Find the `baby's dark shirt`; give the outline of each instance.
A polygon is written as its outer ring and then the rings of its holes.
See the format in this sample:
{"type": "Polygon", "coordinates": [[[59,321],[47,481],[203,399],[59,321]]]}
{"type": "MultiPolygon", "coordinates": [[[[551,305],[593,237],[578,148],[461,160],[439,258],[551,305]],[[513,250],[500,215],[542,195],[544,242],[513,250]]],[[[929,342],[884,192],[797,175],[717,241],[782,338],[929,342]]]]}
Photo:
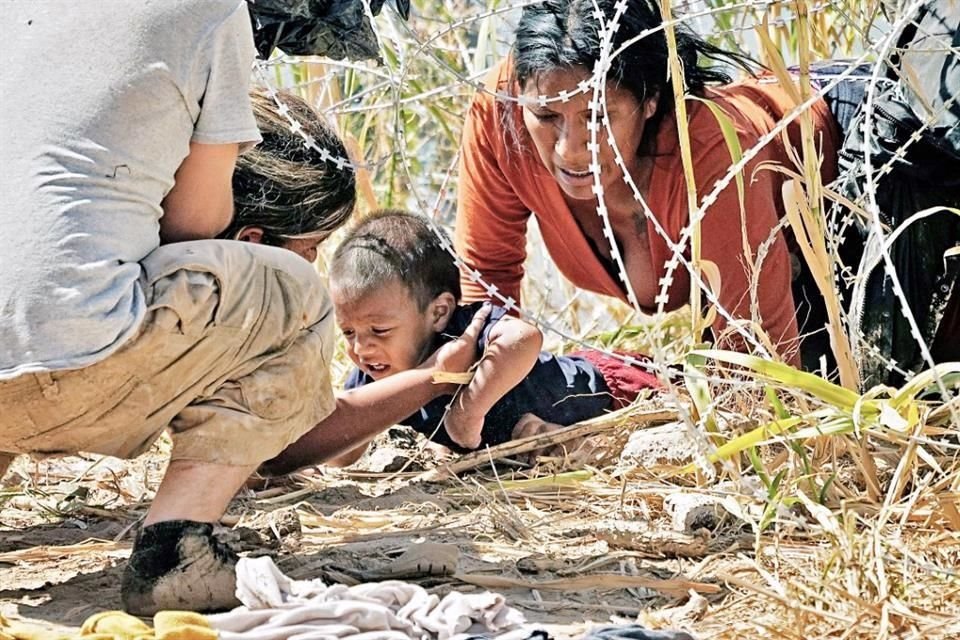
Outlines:
{"type": "MultiPolygon", "coordinates": [[[[541,352],[535,365],[528,375],[492,407],[485,419],[480,447],[497,445],[510,440],[513,428],[524,413],[531,413],[546,421],[565,426],[603,414],[613,407],[613,400],[603,376],[591,363],[578,356],[559,356],[546,352],[541,352]]],[[[453,442],[440,422],[453,396],[445,395],[435,399],[401,422],[437,442],[459,453],[470,451],[453,442]]],[[[483,303],[457,306],[445,330],[436,336],[433,351],[463,333],[483,303]]],[[[478,340],[478,352],[482,353],[486,346],[490,330],[506,313],[505,308],[494,306],[478,340]]],[[[374,379],[356,368],[348,378],[344,388],[349,390],[369,383],[374,379]]]]}

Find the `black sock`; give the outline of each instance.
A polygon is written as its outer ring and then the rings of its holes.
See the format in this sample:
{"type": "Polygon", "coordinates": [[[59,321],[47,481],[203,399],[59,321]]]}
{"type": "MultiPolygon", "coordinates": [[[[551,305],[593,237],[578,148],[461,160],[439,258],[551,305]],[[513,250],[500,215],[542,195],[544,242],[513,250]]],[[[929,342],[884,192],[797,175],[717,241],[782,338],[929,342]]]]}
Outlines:
{"type": "Polygon", "coordinates": [[[208,538],[212,537],[213,525],[189,520],[172,520],[157,523],[143,528],[137,537],[129,561],[129,566],[139,577],[147,579],[154,578],[164,575],[178,565],[181,560],[178,546],[182,538],[186,535],[192,534],[208,538]]]}

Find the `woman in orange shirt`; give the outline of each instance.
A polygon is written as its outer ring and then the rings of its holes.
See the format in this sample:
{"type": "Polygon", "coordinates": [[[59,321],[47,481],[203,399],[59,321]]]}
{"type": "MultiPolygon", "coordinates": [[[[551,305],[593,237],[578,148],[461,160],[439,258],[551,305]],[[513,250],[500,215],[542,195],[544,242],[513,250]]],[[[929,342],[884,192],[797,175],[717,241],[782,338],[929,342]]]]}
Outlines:
{"type": "MultiPolygon", "coordinates": [[[[591,151],[591,76],[601,59],[602,35],[592,0],[551,0],[526,8],[517,29],[513,56],[499,65],[469,111],[463,136],[456,241],[462,259],[505,295],[519,301],[528,216],[536,216],[547,249],[563,274],[576,286],[632,302],[645,312],[676,309],[690,298],[689,271],[681,264],[668,274],[668,262],[691,217],[681,158],[665,36],[660,29],[630,45],[611,60],[604,89],[609,135],[597,113],[596,159],[591,151]],[[622,282],[598,208],[597,184],[629,282],[622,282]],[[634,186],[653,215],[646,217],[634,186]],[[663,278],[673,279],[661,297],[663,278]]],[[[771,163],[794,167],[778,135],[745,166],[742,208],[735,179],[720,190],[702,218],[701,259],[717,264],[723,282],[717,300],[736,319],[755,319],[786,360],[798,363],[796,306],[790,293],[793,276],[789,248],[777,225],[784,213],[780,191],[784,174],[760,166],[771,163]]],[[[751,149],[793,106],[786,92],[775,83],[752,82],[736,84],[719,68],[701,66],[703,58],[731,62],[749,71],[750,60],[711,46],[678,24],[677,37],[688,93],[718,105],[732,124],[743,150],[751,149]]],[[[688,125],[698,202],[712,192],[734,162],[718,119],[703,101],[687,100],[688,125]]],[[[662,22],[657,5],[649,0],[630,0],[623,15],[615,16],[614,0],[598,0],[607,24],[617,18],[611,52],[662,22]]],[[[835,159],[839,133],[827,106],[820,100],[812,110],[822,157],[835,159]]],[[[465,276],[463,283],[466,299],[487,298],[485,287],[465,276]]],[[[730,319],[719,315],[712,329],[717,337],[724,333],[730,319]]],[[[835,177],[835,160],[828,160],[821,168],[825,181],[835,177]]],[[[787,130],[799,149],[799,120],[787,130]]],[[[734,347],[743,341],[727,332],[734,347]]],[[[681,254],[689,261],[689,239],[681,254]]]]}
{"type": "MultiPolygon", "coordinates": [[[[467,114],[461,150],[456,247],[467,266],[462,282],[466,301],[490,297],[487,287],[475,280],[476,272],[506,298],[519,302],[528,218],[535,215],[547,249],[560,271],[576,286],[625,300],[645,312],[675,309],[689,300],[691,284],[689,275],[691,210],[678,139],[677,112],[668,66],[668,50],[657,3],[650,0],[628,0],[619,15],[614,0],[549,0],[525,8],[517,29],[513,54],[492,72],[467,114]],[[600,113],[592,114],[593,74],[604,63],[603,50],[612,52],[599,100],[600,113]],[[608,47],[594,8],[600,8],[604,25],[616,25],[608,47]],[[683,262],[669,267],[678,243],[683,262]],[[598,211],[607,212],[609,231],[598,211]],[[618,254],[628,279],[622,279],[618,254]]],[[[716,264],[722,283],[714,298],[722,310],[711,328],[718,345],[749,350],[757,345],[731,329],[730,320],[752,320],[755,324],[736,322],[747,335],[759,325],[782,359],[816,369],[820,355],[829,352],[822,299],[783,224],[782,168],[800,173],[800,118],[794,116],[781,136],[774,129],[797,104],[773,78],[752,78],[735,84],[716,66],[704,66],[705,60],[732,63],[750,72],[752,61],[709,45],[678,23],[675,28],[689,98],[685,102],[697,206],[701,208],[701,259],[716,264]],[[741,170],[743,194],[727,175],[735,161],[715,110],[721,111],[745,153],[767,140],[741,170]]],[[[846,125],[852,105],[818,99],[809,107],[822,182],[835,179],[842,132],[831,106],[846,125]]]]}

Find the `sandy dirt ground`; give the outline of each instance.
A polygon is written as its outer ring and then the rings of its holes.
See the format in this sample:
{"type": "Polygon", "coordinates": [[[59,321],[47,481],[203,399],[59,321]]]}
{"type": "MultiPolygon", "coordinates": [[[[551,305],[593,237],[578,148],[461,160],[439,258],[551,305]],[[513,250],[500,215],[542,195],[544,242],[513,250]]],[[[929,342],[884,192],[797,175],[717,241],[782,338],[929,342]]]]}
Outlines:
{"type": "MultiPolygon", "coordinates": [[[[619,496],[621,483],[598,477],[598,472],[582,471],[539,485],[526,485],[515,464],[503,463],[440,482],[422,482],[421,471],[443,462],[404,431],[397,428],[379,440],[375,449],[351,470],[316,469],[281,481],[254,481],[235,499],[223,521],[223,536],[244,553],[273,555],[281,569],[292,577],[351,583],[398,577],[410,579],[435,592],[483,590],[491,584],[532,621],[553,625],[553,632],[574,634],[592,624],[636,619],[638,615],[684,605],[698,589],[710,602],[721,603],[726,591],[699,565],[702,559],[653,557],[656,551],[616,549],[590,532],[600,521],[651,518],[651,501],[645,496],[619,496]],[[395,558],[404,551],[423,542],[455,545],[459,556],[455,566],[437,571],[443,575],[396,575],[395,558]]],[[[0,613],[10,618],[49,625],[51,629],[74,629],[95,612],[120,608],[119,582],[137,528],[166,463],[163,441],[149,453],[129,462],[89,455],[39,460],[18,457],[4,481],[0,538],[0,613]]]]}
{"type": "MultiPolygon", "coordinates": [[[[724,490],[721,483],[698,489],[688,473],[658,473],[648,465],[620,459],[624,442],[605,433],[600,453],[576,464],[568,457],[540,458],[532,469],[514,460],[498,459],[439,481],[424,474],[452,462],[426,447],[404,429],[393,429],[378,440],[370,454],[349,470],[317,468],[280,480],[253,479],[235,499],[221,522],[221,534],[244,555],[270,554],[289,577],[352,584],[388,579],[408,579],[437,594],[493,590],[559,640],[581,638],[585,629],[603,624],[638,622],[653,628],[684,628],[700,639],[781,638],[877,638],[885,624],[890,638],[957,638],[957,584],[954,569],[960,561],[960,538],[934,510],[900,531],[900,544],[883,545],[894,532],[856,536],[856,520],[848,519],[851,536],[838,538],[829,518],[818,526],[801,510],[783,510],[777,526],[759,535],[733,512],[750,520],[763,512],[764,500],[748,496],[749,477],[739,489],[724,490]],[[724,499],[727,506],[679,527],[671,499],[679,494],[724,499]],[[911,561],[883,560],[888,582],[898,595],[887,610],[882,593],[869,591],[878,561],[898,553],[911,561]],[[426,555],[428,568],[411,570],[397,557],[414,549],[426,555]]],[[[169,444],[162,440],[147,454],[131,462],[86,455],[42,460],[18,457],[4,479],[0,506],[0,615],[60,630],[74,630],[93,613],[120,608],[119,583],[132,540],[162,474],[169,444]]],[[[855,483],[847,489],[849,512],[874,510],[855,483]]],[[[657,444],[667,440],[654,426],[637,431],[657,444]]]]}

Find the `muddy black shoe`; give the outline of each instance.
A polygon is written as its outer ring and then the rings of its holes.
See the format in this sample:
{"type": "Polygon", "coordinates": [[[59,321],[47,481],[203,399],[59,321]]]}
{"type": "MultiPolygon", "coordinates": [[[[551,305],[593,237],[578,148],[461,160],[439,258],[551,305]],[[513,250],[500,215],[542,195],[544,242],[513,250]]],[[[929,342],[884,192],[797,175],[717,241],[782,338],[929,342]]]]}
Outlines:
{"type": "Polygon", "coordinates": [[[235,595],[237,555],[214,537],[212,524],[183,520],[162,522],[146,527],[138,535],[123,576],[121,593],[124,609],[129,613],[142,616],[151,616],[161,610],[186,610],[200,612],[230,609],[240,604],[235,595]]]}

